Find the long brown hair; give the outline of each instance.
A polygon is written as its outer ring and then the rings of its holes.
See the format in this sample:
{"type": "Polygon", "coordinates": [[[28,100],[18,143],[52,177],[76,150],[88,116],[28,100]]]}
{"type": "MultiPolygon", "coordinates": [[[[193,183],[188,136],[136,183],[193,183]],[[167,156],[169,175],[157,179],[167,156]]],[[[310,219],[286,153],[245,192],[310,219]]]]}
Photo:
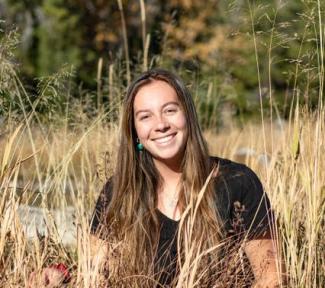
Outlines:
{"type": "MultiPolygon", "coordinates": [[[[153,69],[144,73],[132,82],[127,91],[123,106],[121,123],[120,140],[115,173],[113,177],[113,188],[112,199],[109,207],[108,218],[109,223],[113,223],[115,236],[124,241],[132,255],[128,255],[129,263],[133,269],[133,273],[142,273],[146,269],[151,269],[159,237],[159,225],[156,210],[158,199],[157,190],[161,177],[155,166],[151,154],[145,150],[138,152],[136,148],[136,141],[137,137],[134,122],[133,103],[136,95],[140,88],[154,81],[164,81],[175,89],[186,118],[188,127],[188,138],[182,162],[182,187],[179,202],[182,212],[189,205],[192,200],[197,198],[211,171],[208,150],[200,128],[193,100],[189,91],[180,79],[171,72],[161,69],[153,69]]],[[[194,240],[205,236],[205,249],[215,244],[220,238],[220,229],[214,191],[211,183],[208,183],[196,214],[195,226],[193,230],[194,240]]]]}

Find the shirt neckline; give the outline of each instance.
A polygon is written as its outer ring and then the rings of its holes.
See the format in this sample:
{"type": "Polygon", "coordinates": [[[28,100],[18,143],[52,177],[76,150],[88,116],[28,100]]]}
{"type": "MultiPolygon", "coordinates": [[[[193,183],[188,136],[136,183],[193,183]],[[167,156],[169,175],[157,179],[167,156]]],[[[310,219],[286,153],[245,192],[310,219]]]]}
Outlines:
{"type": "Polygon", "coordinates": [[[159,214],[164,218],[170,222],[174,223],[175,224],[179,224],[180,220],[175,220],[169,217],[162,212],[161,213],[160,209],[156,208],[156,209],[158,213],[159,214]]]}

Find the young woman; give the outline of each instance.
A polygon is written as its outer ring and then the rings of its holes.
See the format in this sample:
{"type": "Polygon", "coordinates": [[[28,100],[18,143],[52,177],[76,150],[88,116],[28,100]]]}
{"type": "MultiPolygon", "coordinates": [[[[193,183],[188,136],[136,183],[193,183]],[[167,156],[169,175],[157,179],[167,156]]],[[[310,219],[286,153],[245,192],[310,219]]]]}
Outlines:
{"type": "Polygon", "coordinates": [[[113,271],[120,284],[126,279],[135,285],[153,287],[153,283],[165,286],[177,284],[183,288],[188,281],[201,281],[200,287],[220,287],[227,287],[251,284],[245,274],[237,271],[241,262],[240,252],[244,251],[247,256],[254,275],[254,287],[274,287],[278,284],[276,244],[272,239],[270,204],[259,180],[253,171],[241,164],[215,157],[210,157],[200,129],[193,101],[189,92],[180,79],[170,72],[160,69],[153,69],[142,74],[129,87],[124,101],[119,146],[115,172],[102,191],[97,202],[91,228],[93,245],[104,240],[109,243],[108,262],[109,278],[113,279],[113,271]]]}
{"type": "Polygon", "coordinates": [[[275,287],[278,283],[276,244],[272,238],[272,217],[269,201],[256,174],[244,165],[216,157],[210,157],[198,121],[193,101],[189,92],[180,79],[170,72],[160,69],[154,69],[141,74],[128,88],[123,108],[120,137],[115,173],[108,181],[98,198],[91,224],[91,239],[93,254],[93,266],[97,267],[102,263],[106,263],[107,287],[167,287],[177,285],[177,287],[194,287],[193,283],[202,287],[245,287],[253,285],[257,287],[275,287]],[[247,276],[247,269],[242,269],[246,253],[254,278],[247,276]]]}

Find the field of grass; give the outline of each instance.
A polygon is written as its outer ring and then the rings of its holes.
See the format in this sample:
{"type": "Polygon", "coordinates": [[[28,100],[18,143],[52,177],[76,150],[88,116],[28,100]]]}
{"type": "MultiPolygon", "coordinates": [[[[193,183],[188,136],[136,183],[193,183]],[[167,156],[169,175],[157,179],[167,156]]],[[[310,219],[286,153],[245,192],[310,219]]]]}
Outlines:
{"type": "MultiPolygon", "coordinates": [[[[0,217],[1,221],[0,236],[0,287],[24,287],[31,271],[38,271],[49,264],[59,262],[69,263],[74,280],[70,287],[95,287],[100,278],[90,272],[89,253],[88,221],[97,196],[105,180],[113,171],[118,129],[117,125],[104,123],[100,117],[76,128],[32,127],[25,123],[5,126],[1,133],[0,156],[1,163],[0,180],[0,217]],[[25,205],[38,206],[46,216],[46,236],[40,235],[31,239],[27,237],[18,208],[25,205]],[[76,237],[68,246],[64,246],[53,215],[54,211],[60,210],[65,211],[67,207],[74,207],[74,225],[70,227],[76,237]]],[[[325,232],[324,212],[325,208],[325,135],[324,126],[325,120],[324,109],[313,113],[301,111],[297,108],[291,121],[276,123],[265,121],[264,125],[251,123],[240,128],[235,125],[219,132],[205,131],[205,135],[212,154],[243,162],[255,170],[260,177],[269,196],[278,221],[277,236],[280,240],[280,247],[289,281],[288,287],[325,287],[325,241],[323,236],[325,232]]],[[[195,287],[191,284],[185,284],[181,287],[195,287]]]]}
{"type": "MultiPolygon", "coordinates": [[[[124,88],[118,79],[113,79],[111,69],[108,79],[109,100],[116,106],[109,111],[101,108],[103,94],[100,87],[94,97],[97,101],[87,101],[91,96],[86,93],[73,103],[69,97],[69,71],[63,70],[55,75],[41,80],[37,89],[37,96],[33,101],[18,76],[11,51],[18,43],[15,35],[8,35],[0,39],[0,101],[0,117],[0,146],[0,287],[25,287],[32,271],[40,272],[43,268],[58,262],[66,263],[71,270],[72,280],[66,287],[103,287],[103,279],[90,262],[89,220],[97,197],[105,181],[113,173],[118,142],[118,114],[120,97],[124,88]],[[95,108],[89,103],[96,103],[100,109],[95,108]]],[[[272,108],[267,115],[261,114],[260,120],[237,124],[229,115],[221,121],[226,125],[218,130],[213,129],[219,121],[217,99],[211,99],[208,92],[210,115],[198,115],[206,128],[204,132],[211,154],[245,163],[258,174],[270,199],[277,221],[275,235],[279,244],[278,248],[287,278],[287,287],[312,288],[325,287],[325,131],[324,86],[324,26],[319,15],[319,23],[314,23],[317,45],[318,67],[312,68],[319,80],[317,87],[309,87],[306,71],[300,71],[300,53],[292,64],[296,69],[292,86],[288,90],[293,99],[288,120],[281,120],[272,97],[271,74],[273,41],[270,38],[268,59],[259,59],[253,22],[252,27],[257,64],[258,94],[262,100],[262,79],[258,67],[261,60],[269,63],[269,72],[266,79],[268,95],[264,98],[272,108]],[[311,91],[320,98],[317,104],[311,107],[296,104],[303,95],[311,91]],[[299,92],[297,82],[306,83],[306,90],[299,92]]],[[[193,269],[181,281],[177,287],[201,287],[194,283],[191,274],[196,273],[193,269]]],[[[215,287],[229,287],[226,279],[215,287]]],[[[316,1],[318,8],[321,16],[320,1],[316,1]]],[[[127,64],[128,78],[131,69],[127,64]]],[[[122,75],[124,71],[118,71],[117,75],[122,75]]],[[[144,59],[144,63],[149,63],[148,59],[144,59]]],[[[198,99],[197,106],[202,107],[198,99]]],[[[240,283],[235,286],[241,288],[240,283]]]]}

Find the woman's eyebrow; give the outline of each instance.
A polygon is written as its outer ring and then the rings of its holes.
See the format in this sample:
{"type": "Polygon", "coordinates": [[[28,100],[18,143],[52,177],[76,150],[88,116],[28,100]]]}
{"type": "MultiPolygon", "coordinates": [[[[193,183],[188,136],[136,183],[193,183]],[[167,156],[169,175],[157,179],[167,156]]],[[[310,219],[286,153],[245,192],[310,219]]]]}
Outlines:
{"type": "Polygon", "coordinates": [[[166,103],[161,107],[163,108],[171,104],[178,106],[179,106],[179,103],[175,101],[171,101],[166,103]]]}
{"type": "MultiPolygon", "coordinates": [[[[169,102],[168,102],[162,105],[161,109],[162,107],[162,109],[166,107],[167,106],[172,104],[173,105],[179,106],[179,103],[175,101],[171,101],[169,102]]],[[[152,110],[148,109],[139,109],[141,110],[137,110],[135,113],[135,117],[136,116],[140,113],[149,112],[152,110]]]]}
{"type": "Polygon", "coordinates": [[[135,115],[136,117],[139,113],[150,112],[150,110],[148,109],[141,109],[137,111],[136,111],[135,115]]]}

